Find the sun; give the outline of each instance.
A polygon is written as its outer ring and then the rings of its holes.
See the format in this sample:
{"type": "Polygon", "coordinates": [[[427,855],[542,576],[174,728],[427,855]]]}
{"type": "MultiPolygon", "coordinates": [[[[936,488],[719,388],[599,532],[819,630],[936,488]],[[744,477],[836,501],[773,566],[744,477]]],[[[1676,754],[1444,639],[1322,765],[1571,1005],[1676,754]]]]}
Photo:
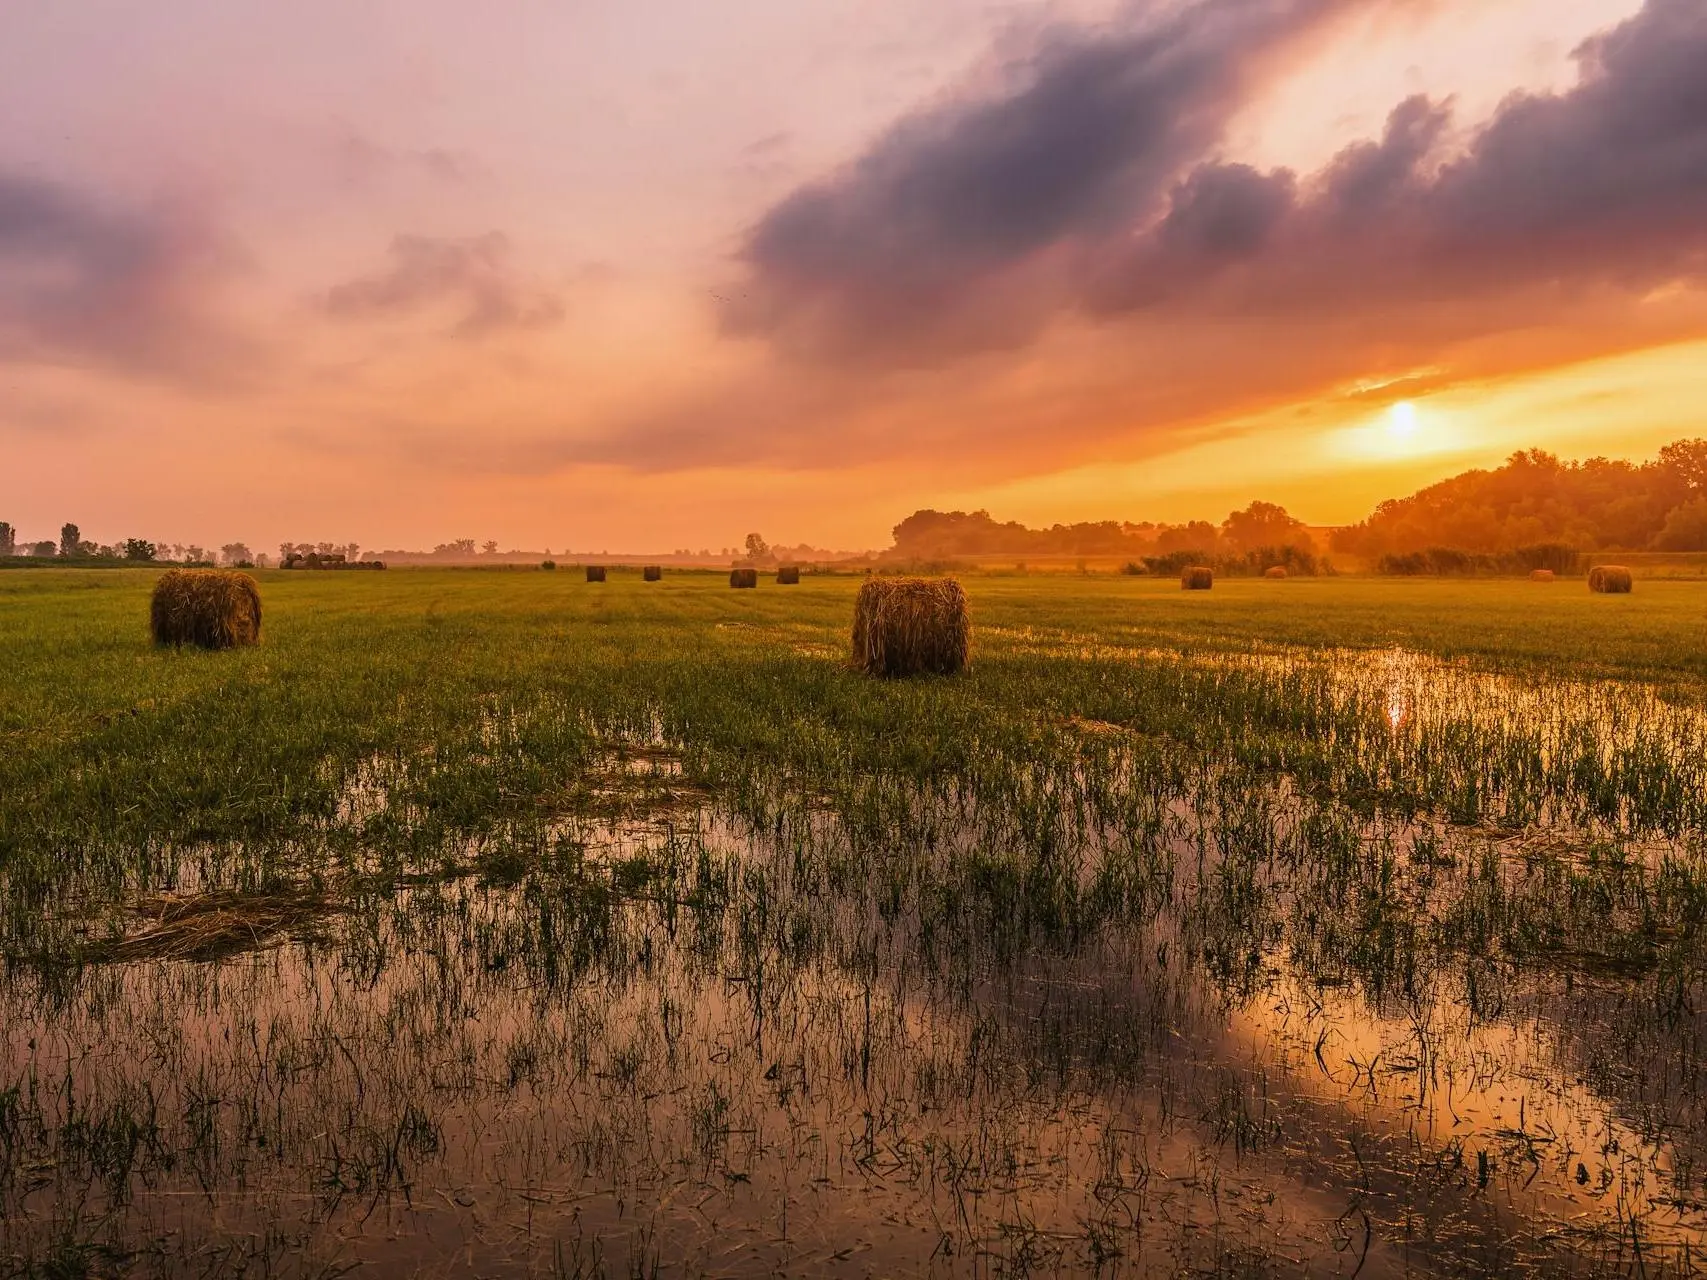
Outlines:
{"type": "Polygon", "coordinates": [[[1413,437],[1417,430],[1417,413],[1415,405],[1407,400],[1391,405],[1388,416],[1388,432],[1395,440],[1406,441],[1413,437]]]}

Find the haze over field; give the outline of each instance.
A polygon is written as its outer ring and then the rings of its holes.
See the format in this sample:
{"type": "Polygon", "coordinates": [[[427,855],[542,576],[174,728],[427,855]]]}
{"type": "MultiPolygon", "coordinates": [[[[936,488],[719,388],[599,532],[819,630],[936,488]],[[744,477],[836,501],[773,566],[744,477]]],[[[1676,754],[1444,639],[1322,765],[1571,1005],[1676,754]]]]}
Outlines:
{"type": "Polygon", "coordinates": [[[883,546],[900,512],[990,509],[1033,525],[1109,518],[1184,521],[1265,497],[1313,525],[1361,521],[1379,500],[1527,448],[1647,459],[1665,442],[1699,434],[1707,372],[1707,2],[1694,0],[1205,0],[1190,4],[952,0],[549,5],[181,3],[162,8],[93,0],[74,6],[12,6],[0,34],[0,516],[49,532],[69,516],[186,541],[239,534],[260,547],[309,533],[418,546],[470,531],[511,546],[722,547],[754,527],[826,547],[883,546]]]}

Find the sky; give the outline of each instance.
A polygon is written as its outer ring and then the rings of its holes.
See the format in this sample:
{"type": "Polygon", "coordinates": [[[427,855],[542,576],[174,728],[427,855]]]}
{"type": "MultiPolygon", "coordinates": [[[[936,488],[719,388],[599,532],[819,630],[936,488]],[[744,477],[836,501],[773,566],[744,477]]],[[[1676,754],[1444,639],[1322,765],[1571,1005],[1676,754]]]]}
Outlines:
{"type": "Polygon", "coordinates": [[[1317,525],[1358,520],[1378,501],[1525,447],[1641,458],[1707,422],[1707,0],[694,0],[498,0],[482,7],[444,0],[181,0],[168,6],[82,0],[0,7],[0,516],[34,539],[76,520],[88,538],[271,546],[284,539],[417,548],[465,536],[507,547],[637,551],[732,546],[751,530],[781,542],[853,549],[888,545],[890,527],[917,507],[978,509],[1029,522],[1212,518],[1262,497],[1317,525]]]}

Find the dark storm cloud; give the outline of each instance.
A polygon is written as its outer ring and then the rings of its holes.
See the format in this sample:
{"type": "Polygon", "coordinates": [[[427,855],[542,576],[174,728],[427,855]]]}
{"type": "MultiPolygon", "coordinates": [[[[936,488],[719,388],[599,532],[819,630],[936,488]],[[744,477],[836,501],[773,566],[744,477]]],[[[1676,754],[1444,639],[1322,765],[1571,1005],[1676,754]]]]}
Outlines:
{"type": "Polygon", "coordinates": [[[1296,183],[1289,171],[1266,174],[1246,165],[1204,164],[1194,170],[1174,188],[1168,210],[1141,247],[1125,256],[1118,271],[1093,275],[1088,288],[1092,303],[1115,310],[1155,303],[1195,281],[1264,252],[1294,210],[1296,183]]]}
{"type": "Polygon", "coordinates": [[[213,314],[212,296],[234,268],[233,256],[202,220],[185,208],[122,208],[105,204],[83,192],[30,177],[0,173],[0,360],[101,365],[144,376],[199,383],[220,383],[238,379],[257,357],[253,349],[213,314]]]}
{"type": "Polygon", "coordinates": [[[496,231],[470,238],[397,237],[391,245],[389,266],[380,273],[334,286],[324,299],[328,313],[341,318],[370,320],[402,317],[447,305],[459,315],[452,332],[461,337],[477,337],[503,330],[536,328],[555,324],[564,317],[563,305],[559,296],[523,278],[516,270],[508,237],[496,231]]]}
{"type": "Polygon", "coordinates": [[[1416,97],[1394,110],[1383,139],[1351,146],[1301,192],[1291,173],[1241,174],[1231,209],[1201,200],[1200,188],[1224,167],[1201,167],[1173,190],[1169,212],[1130,245],[1113,248],[1086,273],[1085,299],[1093,310],[1106,313],[1168,307],[1198,311],[1259,309],[1293,317],[1313,309],[1386,308],[1408,301],[1438,309],[1459,306],[1461,333],[1476,335],[1485,299],[1543,287],[1567,293],[1607,285],[1631,295],[1704,272],[1707,239],[1707,5],[1696,0],[1651,0],[1641,13],[1578,50],[1584,78],[1569,93],[1509,99],[1453,159],[1438,154],[1450,120],[1446,108],[1416,97]],[[1204,252],[1196,242],[1226,221],[1246,237],[1223,252],[1204,252]]]}
{"type": "Polygon", "coordinates": [[[1448,157],[1449,108],[1418,96],[1395,109],[1381,138],[1352,145],[1311,179],[1223,162],[1216,154],[1226,119],[1247,100],[1252,62],[1337,6],[1207,0],[1139,33],[1055,39],[1007,97],[927,112],[896,127],[847,171],[795,193],[763,217],[745,241],[746,296],[729,321],[734,331],[766,337],[784,354],[842,361],[925,365],[991,346],[1024,344],[1055,314],[1265,314],[1280,323],[1301,311],[1368,307],[1385,311],[1408,298],[1438,310],[1458,305],[1460,336],[1472,337],[1513,308],[1479,309],[1491,294],[1611,286],[1631,294],[1702,272],[1707,245],[1707,2],[1650,0],[1637,15],[1579,48],[1580,84],[1564,94],[1516,96],[1448,157]]]}
{"type": "Polygon", "coordinates": [[[1040,260],[1062,246],[1114,235],[1150,213],[1182,168],[1211,149],[1244,99],[1243,83],[1255,60],[1340,7],[1338,0],[1206,0],[1140,29],[1098,35],[1054,33],[1019,67],[1008,95],[939,107],[902,121],[845,172],[794,192],[752,227],[739,254],[748,272],[744,299],[728,313],[731,330],[768,336],[793,349],[833,355],[916,355],[1016,341],[1028,335],[1048,305],[1046,284],[1034,278],[1040,260]]]}
{"type": "Polygon", "coordinates": [[[1700,0],[1650,0],[1639,14],[1578,50],[1584,83],[1565,95],[1515,99],[1480,133],[1469,155],[1440,174],[1425,212],[1440,238],[1453,245],[1484,245],[1497,251],[1590,248],[1614,258],[1700,248],[1707,228],[1707,6],[1700,0]]]}
{"type": "Polygon", "coordinates": [[[1341,151],[1319,181],[1321,211],[1327,220],[1339,226],[1365,225],[1371,218],[1395,212],[1403,201],[1421,194],[1420,168],[1440,142],[1450,124],[1450,109],[1420,96],[1408,99],[1391,113],[1382,140],[1357,142],[1341,151]]]}

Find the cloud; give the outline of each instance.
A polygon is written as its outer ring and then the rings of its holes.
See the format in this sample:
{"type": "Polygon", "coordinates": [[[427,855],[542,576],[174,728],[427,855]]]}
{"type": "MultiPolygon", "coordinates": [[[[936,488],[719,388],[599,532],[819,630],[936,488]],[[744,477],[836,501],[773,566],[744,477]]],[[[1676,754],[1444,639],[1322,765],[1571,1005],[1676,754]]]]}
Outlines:
{"type": "MultiPolygon", "coordinates": [[[[1443,155],[1452,122],[1449,106],[1416,96],[1393,111],[1383,137],[1352,145],[1310,180],[1225,162],[1216,154],[1227,119],[1245,104],[1255,62],[1335,11],[1332,4],[1204,0],[1140,31],[1052,36],[1005,96],[938,107],[897,124],[848,169],[795,191],[758,220],[738,253],[746,278],[724,322],[736,334],[763,338],[786,358],[900,367],[939,365],[979,350],[1026,344],[1063,315],[1102,319],[1165,308],[1203,314],[1258,305],[1273,312],[1367,305],[1375,284],[1434,306],[1544,285],[1643,289],[1701,272],[1707,231],[1707,8],[1697,0],[1650,0],[1638,14],[1579,48],[1580,83],[1567,93],[1510,98],[1456,156],[1443,155]]],[[[1464,334],[1476,332],[1477,316],[1465,308],[1464,334]]]]}
{"type": "Polygon", "coordinates": [[[1213,0],[1139,32],[1052,37],[1007,95],[935,107],[891,128],[850,168],[795,191],[758,220],[739,251],[746,280],[730,289],[725,328],[747,339],[740,373],[702,394],[637,415],[604,437],[560,443],[556,456],[659,466],[714,465],[749,455],[803,468],[861,451],[922,463],[1036,468],[1104,455],[1113,440],[1124,457],[1279,404],[1338,399],[1358,380],[1388,382],[1426,368],[1430,387],[1510,374],[1688,337],[1707,319],[1707,29],[1702,0],[1656,0],[1578,49],[1579,83],[1564,92],[1514,96],[1469,129],[1454,124],[1450,104],[1414,96],[1393,110],[1380,136],[1351,144],[1312,175],[1235,163],[1221,155],[1221,127],[1259,85],[1254,63],[1332,8],[1213,0]]]}
{"type": "Polygon", "coordinates": [[[1253,307],[1295,319],[1313,312],[1387,311],[1403,305],[1451,310],[1461,337],[1486,331],[1486,303],[1544,290],[1554,311],[1571,296],[1605,289],[1632,299],[1656,287],[1707,276],[1707,20],[1700,0],[1650,0],[1639,14],[1580,48],[1581,82],[1563,95],[1512,97],[1453,155],[1440,154],[1450,120],[1447,107],[1415,97],[1394,110],[1382,140],[1349,146],[1322,174],[1301,187],[1287,171],[1261,175],[1208,162],[1175,185],[1167,214],[1129,246],[1112,249],[1088,272],[1084,302],[1101,315],[1161,308],[1202,313],[1248,312],[1253,307]],[[1205,184],[1242,190],[1245,240],[1210,253],[1176,232],[1181,225],[1207,235],[1229,212],[1200,198],[1205,184]]]}
{"type": "Polygon", "coordinates": [[[1181,170],[1216,146],[1263,61],[1346,6],[1342,0],[1202,0],[1161,20],[1114,32],[1052,32],[1011,68],[1005,92],[922,111],[893,127],[846,170],[795,191],[761,217],[738,252],[747,277],[725,323],[732,332],[765,337],[793,355],[927,364],[945,354],[1025,342],[1060,302],[1054,271],[1062,250],[1120,235],[1152,214],[1181,170]]]}
{"type": "Polygon", "coordinates": [[[337,174],[344,182],[359,185],[395,176],[424,178],[447,187],[460,187],[470,185],[485,174],[485,167],[476,157],[466,152],[442,147],[401,148],[384,145],[342,121],[329,144],[331,159],[337,174]]]}
{"type": "Polygon", "coordinates": [[[202,385],[220,385],[240,380],[262,358],[258,350],[217,307],[218,294],[239,266],[239,256],[196,210],[184,204],[129,209],[103,202],[79,190],[29,177],[0,172],[0,362],[96,365],[131,375],[202,385]]]}
{"type": "Polygon", "coordinates": [[[459,337],[476,338],[500,331],[546,327],[561,322],[565,311],[560,296],[521,277],[512,263],[512,247],[504,234],[496,231],[473,237],[452,239],[400,234],[391,244],[388,268],[376,274],[340,284],[327,291],[324,305],[329,314],[344,320],[382,320],[403,318],[447,308],[457,316],[451,332],[459,337]]]}

